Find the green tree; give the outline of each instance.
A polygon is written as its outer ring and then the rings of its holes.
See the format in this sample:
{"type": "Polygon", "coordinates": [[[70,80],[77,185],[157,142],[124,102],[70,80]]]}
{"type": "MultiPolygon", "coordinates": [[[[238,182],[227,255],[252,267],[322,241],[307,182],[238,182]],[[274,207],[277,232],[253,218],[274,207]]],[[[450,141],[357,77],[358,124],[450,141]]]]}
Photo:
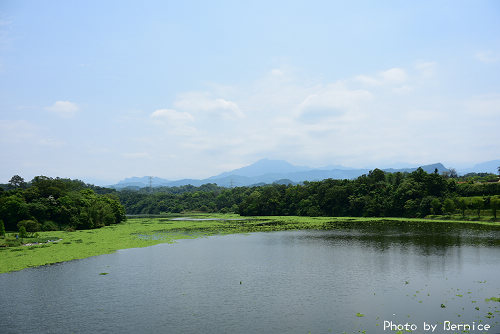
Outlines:
{"type": "Polygon", "coordinates": [[[495,220],[496,218],[497,220],[497,211],[500,207],[500,198],[498,197],[492,197],[490,200],[490,206],[495,220]]]}
{"type": "Polygon", "coordinates": [[[5,228],[3,220],[0,219],[0,236],[5,237],[5,228]]]}
{"type": "Polygon", "coordinates": [[[444,200],[443,207],[443,211],[445,212],[449,215],[453,214],[455,210],[455,204],[453,200],[449,198],[447,198],[444,200]]]}
{"type": "Polygon", "coordinates": [[[458,173],[457,173],[456,169],[452,168],[448,169],[450,170],[450,178],[456,178],[458,177],[458,173]]]}
{"type": "Polygon", "coordinates": [[[441,209],[442,205],[438,198],[433,198],[430,204],[431,206],[431,210],[434,215],[436,215],[440,214],[441,209]]]}
{"type": "Polygon", "coordinates": [[[26,183],[22,177],[18,175],[14,175],[9,181],[8,183],[9,187],[14,189],[21,188],[26,188],[26,183]]]}
{"type": "Polygon", "coordinates": [[[463,198],[459,198],[456,200],[456,204],[457,206],[460,210],[462,214],[462,217],[465,218],[465,212],[467,208],[468,204],[466,200],[463,198]]]}
{"type": "Polygon", "coordinates": [[[15,195],[6,197],[0,198],[0,216],[4,221],[6,229],[10,231],[15,231],[17,228],[16,224],[20,221],[25,219],[29,219],[30,217],[27,205],[23,198],[15,195]]]}
{"type": "Polygon", "coordinates": [[[375,169],[370,171],[368,177],[368,179],[372,182],[376,183],[377,182],[381,182],[385,180],[385,173],[381,170],[377,168],[375,169]]]}
{"type": "Polygon", "coordinates": [[[19,238],[24,238],[28,237],[26,229],[24,226],[21,226],[19,229],[19,238]]]}
{"type": "Polygon", "coordinates": [[[481,210],[484,206],[484,202],[482,198],[476,197],[471,199],[470,204],[471,208],[477,211],[478,218],[479,216],[480,218],[481,210]]]}

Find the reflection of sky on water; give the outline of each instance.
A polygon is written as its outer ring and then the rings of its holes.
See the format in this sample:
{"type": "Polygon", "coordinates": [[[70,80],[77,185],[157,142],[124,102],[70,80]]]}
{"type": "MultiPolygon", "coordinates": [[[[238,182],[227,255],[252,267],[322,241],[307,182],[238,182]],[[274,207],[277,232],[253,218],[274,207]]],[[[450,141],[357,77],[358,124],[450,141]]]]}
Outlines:
{"type": "Polygon", "coordinates": [[[493,325],[497,320],[485,318],[489,311],[496,316],[499,302],[484,302],[486,298],[500,295],[497,279],[500,274],[498,263],[498,230],[473,227],[464,224],[448,232],[448,226],[381,224],[372,227],[353,223],[340,229],[323,231],[310,230],[216,236],[138,249],[121,250],[114,254],[0,275],[3,292],[0,296],[0,328],[14,328],[13,332],[34,333],[98,332],[143,333],[173,332],[194,333],[328,333],[351,333],[365,330],[369,333],[383,333],[383,319],[400,323],[413,322],[420,326],[423,322],[436,323],[448,320],[459,322],[485,321],[493,325]],[[100,272],[110,273],[101,277],[100,272]]]}

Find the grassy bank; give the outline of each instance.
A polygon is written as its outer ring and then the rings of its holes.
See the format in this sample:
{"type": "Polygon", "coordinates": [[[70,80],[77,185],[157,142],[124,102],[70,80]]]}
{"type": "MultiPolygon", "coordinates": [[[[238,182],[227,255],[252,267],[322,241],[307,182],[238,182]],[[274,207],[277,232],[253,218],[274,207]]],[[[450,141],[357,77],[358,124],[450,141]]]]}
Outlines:
{"type": "MultiPolygon", "coordinates": [[[[124,223],[93,230],[81,230],[73,232],[58,231],[48,232],[39,232],[38,241],[53,240],[59,241],[13,247],[0,247],[0,274],[21,269],[111,253],[120,249],[145,247],[161,243],[172,242],[179,239],[192,238],[217,234],[242,233],[264,231],[274,231],[296,229],[325,229],[334,228],[336,223],[351,222],[383,223],[389,221],[425,222],[430,224],[435,223],[459,223],[493,225],[500,226],[500,223],[462,221],[448,220],[432,220],[397,218],[321,217],[285,217],[281,216],[265,217],[241,217],[237,215],[232,215],[210,214],[212,215],[189,215],[195,219],[218,218],[225,220],[172,220],[172,217],[162,218],[130,218],[124,223]]],[[[22,243],[28,243],[36,240],[26,238],[22,243]]]]}

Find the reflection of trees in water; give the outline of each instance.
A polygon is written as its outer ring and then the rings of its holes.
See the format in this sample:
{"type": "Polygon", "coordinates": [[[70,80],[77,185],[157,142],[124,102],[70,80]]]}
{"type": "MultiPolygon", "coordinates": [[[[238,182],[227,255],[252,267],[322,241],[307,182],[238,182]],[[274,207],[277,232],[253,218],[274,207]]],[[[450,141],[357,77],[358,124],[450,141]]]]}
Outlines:
{"type": "Polygon", "coordinates": [[[450,247],[471,246],[480,246],[495,247],[500,246],[500,226],[477,225],[473,224],[448,223],[381,221],[378,222],[345,222],[332,224],[327,227],[339,231],[339,233],[331,234],[330,238],[349,240],[353,242],[358,241],[382,251],[390,247],[395,247],[400,246],[405,248],[409,246],[425,254],[436,254],[436,251],[442,250],[443,251],[450,247]]]}
{"type": "Polygon", "coordinates": [[[463,247],[500,247],[500,226],[448,223],[402,222],[396,221],[363,222],[354,221],[332,224],[326,224],[325,228],[331,229],[331,233],[318,235],[317,237],[328,243],[345,244],[351,246],[355,245],[365,249],[373,249],[374,261],[383,261],[380,265],[382,269],[389,265],[389,257],[376,255],[388,252],[398,257],[398,261],[406,262],[411,259],[416,260],[410,255],[417,255],[417,260],[421,268],[426,271],[433,269],[442,269],[453,263],[461,266],[463,247]]]}
{"type": "MultiPolygon", "coordinates": [[[[477,248],[477,261],[480,262],[480,250],[486,248],[500,247],[500,227],[483,225],[443,223],[423,223],[386,221],[374,222],[353,222],[327,224],[328,231],[324,233],[312,233],[298,238],[303,241],[315,243],[320,242],[348,249],[353,260],[357,257],[363,257],[360,263],[370,262],[377,264],[377,268],[382,271],[389,271],[390,267],[395,265],[403,269],[402,277],[410,272],[422,271],[428,274],[432,272],[444,272],[451,267],[461,268],[463,264],[463,254],[472,254],[468,252],[464,252],[464,248],[477,248]]],[[[367,269],[372,267],[367,263],[367,269]]]]}

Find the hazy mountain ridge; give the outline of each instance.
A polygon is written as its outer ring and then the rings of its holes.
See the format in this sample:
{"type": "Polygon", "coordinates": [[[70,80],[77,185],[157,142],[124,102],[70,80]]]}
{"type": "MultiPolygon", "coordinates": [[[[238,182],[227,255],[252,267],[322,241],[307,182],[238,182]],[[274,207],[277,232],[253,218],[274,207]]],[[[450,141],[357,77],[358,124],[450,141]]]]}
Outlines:
{"type": "Polygon", "coordinates": [[[464,175],[468,173],[474,173],[474,172],[478,173],[480,172],[497,174],[498,172],[498,168],[500,165],[500,159],[498,160],[493,160],[480,163],[477,164],[470,168],[457,169],[460,175],[464,175]]]}
{"type": "MultiPolygon", "coordinates": [[[[336,179],[353,179],[367,173],[371,170],[364,168],[357,169],[344,167],[331,169],[317,168],[312,168],[304,166],[296,166],[283,160],[276,160],[262,159],[253,164],[204,179],[193,179],[169,180],[156,177],[151,177],[151,183],[152,187],[167,186],[171,187],[187,185],[200,186],[207,183],[215,183],[220,186],[228,187],[241,186],[248,186],[265,183],[270,184],[274,182],[285,180],[292,183],[300,183],[306,181],[317,181],[329,178],[336,179]]],[[[119,189],[130,187],[135,188],[147,187],[151,184],[149,176],[127,178],[112,186],[113,187],[119,189]]],[[[440,163],[420,166],[425,172],[432,173],[436,169],[441,173],[450,170],[440,163]]],[[[412,168],[388,168],[383,170],[390,173],[401,172],[411,172],[417,169],[418,167],[412,168]]],[[[475,166],[480,166],[483,164],[479,164],[475,166]]],[[[496,160],[500,164],[500,160],[496,160]]]]}

